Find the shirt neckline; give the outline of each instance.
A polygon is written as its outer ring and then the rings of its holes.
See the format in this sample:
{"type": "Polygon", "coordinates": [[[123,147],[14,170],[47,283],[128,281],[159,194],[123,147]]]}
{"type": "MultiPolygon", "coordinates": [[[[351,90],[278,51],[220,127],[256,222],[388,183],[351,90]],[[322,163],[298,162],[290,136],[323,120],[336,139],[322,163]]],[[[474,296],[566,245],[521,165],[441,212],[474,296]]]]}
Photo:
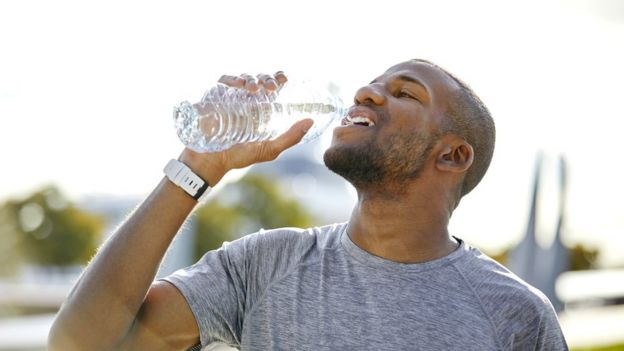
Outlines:
{"type": "Polygon", "coordinates": [[[441,267],[450,264],[463,256],[468,251],[468,247],[464,241],[458,238],[453,236],[459,243],[458,247],[446,256],[429,261],[417,263],[402,263],[386,259],[372,254],[364,250],[358,246],[352,241],[347,232],[348,225],[346,223],[340,234],[340,239],[341,245],[348,254],[358,261],[368,266],[401,273],[414,273],[441,267]]]}

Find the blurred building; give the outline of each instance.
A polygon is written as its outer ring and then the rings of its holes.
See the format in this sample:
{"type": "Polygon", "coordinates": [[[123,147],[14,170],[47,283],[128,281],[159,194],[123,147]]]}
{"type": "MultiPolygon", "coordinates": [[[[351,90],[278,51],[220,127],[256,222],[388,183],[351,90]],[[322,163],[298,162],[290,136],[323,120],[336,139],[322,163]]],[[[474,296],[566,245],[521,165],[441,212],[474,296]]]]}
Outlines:
{"type": "Polygon", "coordinates": [[[569,264],[568,249],[563,245],[561,238],[563,229],[566,197],[566,181],[567,177],[565,159],[561,156],[557,157],[555,163],[551,158],[550,168],[545,165],[545,155],[539,154],[536,160],[534,179],[529,216],[525,235],[521,242],[510,253],[509,266],[511,270],[530,284],[542,291],[549,299],[557,311],[561,311],[564,307],[555,291],[555,283],[560,274],[568,270],[569,264]],[[540,245],[539,236],[548,236],[548,234],[554,235],[551,241],[543,240],[547,243],[540,245]],[[547,180],[554,180],[554,184],[546,181],[547,180]],[[550,187],[545,189],[545,185],[550,187]]]}

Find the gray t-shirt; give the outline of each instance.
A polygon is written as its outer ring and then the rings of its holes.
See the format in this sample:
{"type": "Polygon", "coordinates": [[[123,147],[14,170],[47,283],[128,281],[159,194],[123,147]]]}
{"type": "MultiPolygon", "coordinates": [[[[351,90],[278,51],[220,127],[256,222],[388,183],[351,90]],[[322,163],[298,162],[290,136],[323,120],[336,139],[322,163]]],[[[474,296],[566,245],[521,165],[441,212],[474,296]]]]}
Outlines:
{"type": "Polygon", "coordinates": [[[219,341],[244,350],[550,350],[568,350],[551,303],[542,293],[521,280],[508,270],[463,241],[457,249],[445,257],[424,263],[402,264],[374,256],[355,245],[346,233],[346,223],[302,230],[292,228],[262,231],[225,244],[220,249],[206,253],[195,265],[178,271],[165,279],[176,286],[186,298],[198,323],[202,346],[219,341]]]}

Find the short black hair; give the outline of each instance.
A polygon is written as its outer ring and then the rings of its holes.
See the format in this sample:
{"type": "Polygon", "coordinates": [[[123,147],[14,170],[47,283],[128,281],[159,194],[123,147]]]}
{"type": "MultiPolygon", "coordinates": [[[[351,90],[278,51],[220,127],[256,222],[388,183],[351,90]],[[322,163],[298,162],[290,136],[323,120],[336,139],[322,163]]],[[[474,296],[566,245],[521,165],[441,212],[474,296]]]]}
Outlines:
{"type": "Polygon", "coordinates": [[[427,64],[440,70],[456,82],[460,88],[452,94],[447,102],[446,111],[447,122],[443,126],[442,134],[451,133],[456,134],[464,139],[473,147],[474,153],[473,163],[466,173],[458,191],[459,199],[474,189],[484,176],[492,160],[495,143],[495,124],[490,112],[482,101],[466,83],[441,67],[429,61],[421,59],[414,59],[410,62],[418,62],[427,64]]]}

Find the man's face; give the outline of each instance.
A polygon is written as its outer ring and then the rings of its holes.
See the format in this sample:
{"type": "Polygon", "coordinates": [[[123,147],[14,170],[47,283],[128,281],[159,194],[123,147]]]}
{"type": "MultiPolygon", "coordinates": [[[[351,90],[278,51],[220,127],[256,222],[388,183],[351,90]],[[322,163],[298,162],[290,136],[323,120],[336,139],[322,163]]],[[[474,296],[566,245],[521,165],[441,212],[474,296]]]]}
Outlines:
{"type": "Polygon", "coordinates": [[[417,178],[422,172],[434,146],[440,135],[440,126],[443,121],[447,94],[457,87],[456,83],[442,71],[428,64],[420,62],[405,62],[392,67],[368,85],[359,89],[354,97],[354,105],[349,110],[349,114],[334,131],[332,144],[323,157],[329,169],[342,176],[357,187],[382,182],[394,182],[400,184],[408,180],[417,178]]]}

